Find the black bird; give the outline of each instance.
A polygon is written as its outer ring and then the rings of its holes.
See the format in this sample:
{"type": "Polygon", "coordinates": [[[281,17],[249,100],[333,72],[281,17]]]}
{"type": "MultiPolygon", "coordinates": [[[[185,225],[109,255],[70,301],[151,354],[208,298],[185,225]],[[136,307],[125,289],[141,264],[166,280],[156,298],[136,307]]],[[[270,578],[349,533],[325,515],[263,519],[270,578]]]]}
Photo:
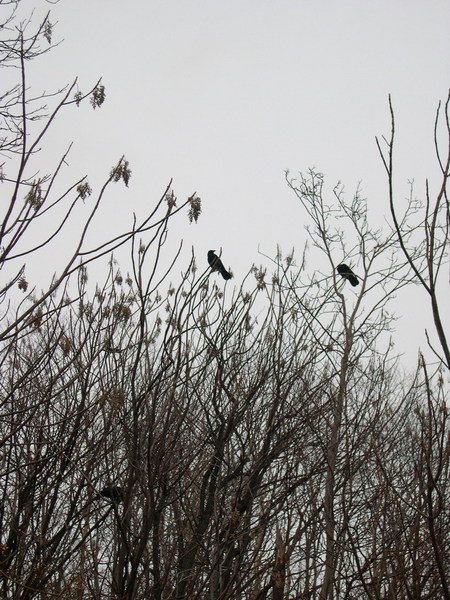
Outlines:
{"type": "Polygon", "coordinates": [[[348,280],[352,286],[356,286],[360,283],[358,279],[351,269],[345,264],[341,264],[337,266],[337,270],[340,275],[344,278],[348,280]]]}
{"type": "Polygon", "coordinates": [[[214,271],[219,271],[224,279],[227,280],[233,276],[225,268],[220,258],[216,255],[214,250],[208,250],[208,262],[213,272],[214,271]]]}
{"type": "Polygon", "coordinates": [[[122,488],[118,486],[110,486],[102,489],[99,493],[102,497],[107,498],[117,503],[122,503],[124,501],[122,488]]]}

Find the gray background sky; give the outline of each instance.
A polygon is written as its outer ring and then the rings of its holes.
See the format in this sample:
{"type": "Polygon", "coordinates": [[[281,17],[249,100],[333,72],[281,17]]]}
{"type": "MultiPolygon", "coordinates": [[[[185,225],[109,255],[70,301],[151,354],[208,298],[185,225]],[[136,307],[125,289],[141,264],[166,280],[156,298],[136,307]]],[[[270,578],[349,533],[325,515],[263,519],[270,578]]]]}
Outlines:
{"type": "MultiPolygon", "coordinates": [[[[54,40],[65,38],[61,46],[32,66],[31,82],[48,90],[62,86],[78,75],[82,92],[102,76],[108,100],[99,111],[86,106],[65,115],[51,134],[51,150],[56,158],[72,139],[75,143],[69,162],[72,176],[88,173],[92,187],[101,183],[121,154],[125,154],[133,171],[129,189],[115,188],[102,226],[106,234],[130,223],[133,210],[142,214],[162,193],[171,176],[180,201],[196,191],[202,199],[204,212],[196,227],[183,218],[173,230],[173,242],[183,238],[186,263],[192,244],[199,259],[205,257],[208,249],[222,247],[225,265],[232,267],[237,284],[253,264],[263,262],[258,250],[273,256],[278,242],[286,253],[294,246],[300,252],[306,239],[304,212],[284,182],[284,170],[303,171],[314,166],[325,174],[330,191],[338,180],[343,181],[350,196],[360,180],[375,221],[379,222],[388,209],[387,184],[373,137],[389,133],[388,93],[392,95],[397,118],[396,192],[400,205],[409,192],[407,179],[416,179],[416,195],[423,198],[425,177],[430,177],[432,193],[440,184],[433,148],[433,127],[437,102],[447,96],[450,60],[450,6],[448,0],[324,0],[177,0],[119,0],[64,0],[54,5],[26,0],[23,8],[37,6],[37,17],[50,8],[55,28],[54,40]]],[[[405,311],[404,323],[399,328],[399,337],[405,336],[418,316],[405,311]]]]}

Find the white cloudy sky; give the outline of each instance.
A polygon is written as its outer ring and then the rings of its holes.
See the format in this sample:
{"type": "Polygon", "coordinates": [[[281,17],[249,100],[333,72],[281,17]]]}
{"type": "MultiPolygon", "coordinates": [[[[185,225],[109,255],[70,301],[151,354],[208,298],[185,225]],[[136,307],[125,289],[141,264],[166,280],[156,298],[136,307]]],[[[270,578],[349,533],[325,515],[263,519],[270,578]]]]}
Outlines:
{"type": "Polygon", "coordinates": [[[172,176],[175,191],[181,200],[196,191],[203,201],[204,213],[196,227],[182,219],[173,236],[184,239],[187,260],[192,245],[200,258],[211,248],[221,249],[238,282],[254,263],[262,262],[257,250],[273,256],[278,242],[287,253],[293,245],[300,251],[306,238],[304,213],[284,182],[284,171],[304,171],[313,166],[324,173],[331,188],[340,179],[351,194],[360,180],[371,209],[381,215],[388,209],[384,171],[375,146],[375,135],[389,134],[388,93],[392,95],[397,117],[397,193],[400,202],[408,193],[407,180],[415,178],[417,196],[423,196],[425,178],[430,176],[433,190],[439,185],[433,151],[433,126],[438,100],[446,98],[449,82],[450,52],[450,6],[447,0],[186,0],[62,0],[58,4],[25,0],[25,6],[37,6],[37,16],[50,8],[55,27],[55,40],[64,38],[63,44],[33,67],[32,79],[48,90],[66,83],[79,75],[82,91],[102,76],[108,99],[100,111],[84,107],[60,120],[51,140],[56,153],[71,139],[75,142],[69,166],[77,174],[89,173],[91,184],[98,184],[121,155],[125,153],[133,172],[129,190],[115,191],[104,228],[114,230],[157,199],[172,176]]]}

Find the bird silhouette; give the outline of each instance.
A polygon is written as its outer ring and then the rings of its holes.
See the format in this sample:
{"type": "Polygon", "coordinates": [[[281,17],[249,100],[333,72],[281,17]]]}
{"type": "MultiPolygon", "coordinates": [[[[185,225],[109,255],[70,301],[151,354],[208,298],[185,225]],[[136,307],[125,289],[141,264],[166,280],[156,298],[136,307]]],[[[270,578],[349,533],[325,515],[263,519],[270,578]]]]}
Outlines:
{"type": "Polygon", "coordinates": [[[337,266],[337,270],[338,272],[343,278],[348,280],[352,286],[356,286],[359,284],[359,280],[347,264],[341,264],[337,266]]]}
{"type": "Polygon", "coordinates": [[[216,255],[214,250],[208,250],[208,262],[213,272],[214,271],[219,271],[224,279],[227,280],[233,276],[225,268],[220,258],[216,255]]]}
{"type": "Polygon", "coordinates": [[[102,497],[107,498],[117,503],[122,503],[124,501],[122,488],[118,486],[110,486],[102,489],[99,493],[102,497]]]}

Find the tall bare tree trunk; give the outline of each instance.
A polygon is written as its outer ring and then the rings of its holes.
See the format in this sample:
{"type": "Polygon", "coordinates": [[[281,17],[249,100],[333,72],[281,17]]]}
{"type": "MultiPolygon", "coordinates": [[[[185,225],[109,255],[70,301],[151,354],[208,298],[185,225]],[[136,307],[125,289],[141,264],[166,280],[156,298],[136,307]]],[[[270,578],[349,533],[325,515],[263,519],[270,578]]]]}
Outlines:
{"type": "Polygon", "coordinates": [[[333,598],[333,585],[336,562],[336,554],[335,535],[336,527],[334,511],[335,485],[336,466],[340,443],[342,419],[345,402],[345,398],[347,382],[347,373],[348,369],[350,352],[352,347],[353,338],[350,324],[347,325],[345,333],[346,341],[343,355],[341,360],[339,386],[334,412],[330,438],[327,449],[327,468],[324,507],[325,521],[326,546],[325,561],[325,569],[320,594],[320,600],[327,600],[333,598]]]}

